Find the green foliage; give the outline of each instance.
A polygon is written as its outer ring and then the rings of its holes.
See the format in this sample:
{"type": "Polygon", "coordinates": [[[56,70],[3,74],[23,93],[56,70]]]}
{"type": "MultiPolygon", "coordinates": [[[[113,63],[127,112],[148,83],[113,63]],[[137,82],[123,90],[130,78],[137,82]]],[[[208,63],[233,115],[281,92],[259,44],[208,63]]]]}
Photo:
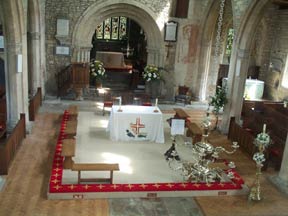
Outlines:
{"type": "Polygon", "coordinates": [[[215,95],[210,97],[211,101],[210,100],[209,106],[213,106],[213,111],[217,116],[219,113],[219,112],[225,105],[228,102],[227,97],[226,88],[225,86],[221,87],[222,86],[217,86],[216,90],[215,95]]]}

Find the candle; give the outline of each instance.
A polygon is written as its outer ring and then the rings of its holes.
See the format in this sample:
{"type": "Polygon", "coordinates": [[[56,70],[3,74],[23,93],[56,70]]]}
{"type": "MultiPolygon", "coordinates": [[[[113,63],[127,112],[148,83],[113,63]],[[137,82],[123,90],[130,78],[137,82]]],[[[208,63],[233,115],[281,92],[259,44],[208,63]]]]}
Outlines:
{"type": "Polygon", "coordinates": [[[120,95],[119,100],[119,105],[121,108],[122,103],[122,99],[120,95]]]}
{"type": "Polygon", "coordinates": [[[267,132],[266,131],[266,124],[264,124],[263,127],[263,133],[267,132]]]}
{"type": "Polygon", "coordinates": [[[155,103],[156,108],[158,104],[158,98],[156,98],[155,103]]]}

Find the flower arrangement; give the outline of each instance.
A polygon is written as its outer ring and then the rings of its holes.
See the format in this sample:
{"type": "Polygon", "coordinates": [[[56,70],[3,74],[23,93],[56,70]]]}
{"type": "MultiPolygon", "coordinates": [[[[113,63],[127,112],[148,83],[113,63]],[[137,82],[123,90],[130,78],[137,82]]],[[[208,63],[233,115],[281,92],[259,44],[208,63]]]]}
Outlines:
{"type": "Polygon", "coordinates": [[[146,82],[149,82],[155,80],[160,80],[161,76],[160,75],[159,68],[157,66],[153,65],[147,65],[144,69],[143,77],[146,82]]]}
{"type": "Polygon", "coordinates": [[[261,165],[263,165],[261,164],[265,161],[265,157],[264,154],[260,152],[256,152],[253,156],[253,160],[257,163],[255,164],[261,165]]]}
{"type": "Polygon", "coordinates": [[[90,75],[93,79],[100,80],[101,80],[106,76],[105,71],[104,65],[103,62],[102,62],[98,60],[92,60],[90,63],[90,75]]]}

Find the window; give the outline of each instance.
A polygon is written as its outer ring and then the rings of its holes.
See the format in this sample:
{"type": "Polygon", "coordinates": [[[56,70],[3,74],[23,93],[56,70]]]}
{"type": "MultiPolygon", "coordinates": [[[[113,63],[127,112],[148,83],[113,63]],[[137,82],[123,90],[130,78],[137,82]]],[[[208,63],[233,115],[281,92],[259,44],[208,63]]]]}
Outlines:
{"type": "Polygon", "coordinates": [[[96,31],[96,35],[97,39],[104,40],[122,40],[126,38],[127,24],[127,18],[125,17],[112,17],[103,21],[102,23],[97,26],[96,31]]]}
{"type": "Polygon", "coordinates": [[[288,56],[287,54],[285,66],[284,68],[282,81],[282,85],[284,88],[288,88],[288,56]]]}

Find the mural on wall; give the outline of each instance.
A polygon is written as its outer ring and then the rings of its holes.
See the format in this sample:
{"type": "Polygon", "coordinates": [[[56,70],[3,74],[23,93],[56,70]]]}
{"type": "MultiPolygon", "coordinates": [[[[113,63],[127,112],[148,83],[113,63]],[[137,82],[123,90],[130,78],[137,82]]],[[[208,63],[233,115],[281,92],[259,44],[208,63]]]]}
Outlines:
{"type": "Polygon", "coordinates": [[[197,50],[197,43],[199,32],[199,27],[198,25],[190,24],[189,25],[185,25],[182,30],[183,39],[184,43],[182,43],[181,52],[183,55],[183,56],[180,61],[181,62],[182,62],[185,64],[193,62],[196,56],[197,50]]]}

